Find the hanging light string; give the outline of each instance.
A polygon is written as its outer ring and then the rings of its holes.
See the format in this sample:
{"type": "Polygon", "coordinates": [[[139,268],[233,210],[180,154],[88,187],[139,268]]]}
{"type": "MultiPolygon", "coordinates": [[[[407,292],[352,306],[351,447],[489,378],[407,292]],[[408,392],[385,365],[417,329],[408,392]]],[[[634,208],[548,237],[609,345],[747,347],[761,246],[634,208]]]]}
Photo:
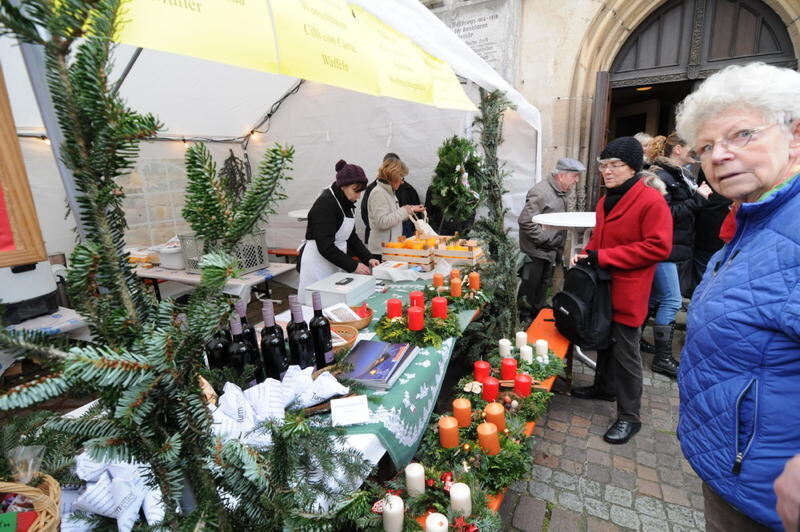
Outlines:
{"type": "MultiPolygon", "coordinates": [[[[305,80],[299,79],[295,85],[276,101],[272,104],[268,112],[263,116],[259,120],[253,128],[245,135],[230,137],[182,136],[184,135],[158,135],[144,139],[146,141],[152,141],[181,142],[185,145],[191,142],[218,143],[227,143],[240,144],[243,150],[246,150],[248,144],[252,137],[259,134],[264,134],[269,131],[271,119],[276,113],[285,100],[298,92],[305,80]]],[[[35,138],[49,143],[49,139],[47,135],[43,133],[33,132],[21,132],[17,131],[17,137],[22,138],[35,138]]]]}

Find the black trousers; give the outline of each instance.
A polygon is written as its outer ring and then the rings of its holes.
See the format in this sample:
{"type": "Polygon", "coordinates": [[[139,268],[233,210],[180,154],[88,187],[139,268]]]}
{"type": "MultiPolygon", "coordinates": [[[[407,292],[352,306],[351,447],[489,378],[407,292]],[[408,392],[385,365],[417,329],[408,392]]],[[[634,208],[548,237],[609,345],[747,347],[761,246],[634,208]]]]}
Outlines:
{"type": "Polygon", "coordinates": [[[552,279],[554,270],[553,265],[550,261],[544,259],[529,257],[531,261],[524,264],[520,271],[521,283],[518,294],[518,305],[521,313],[530,313],[531,318],[536,316],[541,308],[545,306],[546,301],[547,291],[552,279]]]}
{"type": "Polygon", "coordinates": [[[734,531],[767,532],[772,529],[761,524],[742,513],[737,510],[721,497],[714,492],[712,488],[703,482],[704,507],[707,532],[725,532],[734,531]]]}
{"type": "Polygon", "coordinates": [[[639,348],[639,340],[641,336],[641,327],[631,327],[612,321],[611,332],[611,344],[609,348],[597,351],[597,364],[594,385],[602,392],[616,394],[618,419],[634,422],[640,422],[640,412],[642,392],[642,363],[639,348]]]}

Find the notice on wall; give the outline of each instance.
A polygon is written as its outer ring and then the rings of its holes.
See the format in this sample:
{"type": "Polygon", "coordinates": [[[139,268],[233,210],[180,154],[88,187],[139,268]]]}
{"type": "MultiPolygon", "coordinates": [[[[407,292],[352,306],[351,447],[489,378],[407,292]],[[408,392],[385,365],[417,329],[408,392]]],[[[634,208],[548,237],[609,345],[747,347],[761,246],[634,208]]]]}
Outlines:
{"type": "Polygon", "coordinates": [[[508,81],[514,83],[514,52],[517,47],[518,36],[517,24],[520,8],[519,0],[452,0],[442,2],[433,12],[442,19],[458,37],[508,81]]]}

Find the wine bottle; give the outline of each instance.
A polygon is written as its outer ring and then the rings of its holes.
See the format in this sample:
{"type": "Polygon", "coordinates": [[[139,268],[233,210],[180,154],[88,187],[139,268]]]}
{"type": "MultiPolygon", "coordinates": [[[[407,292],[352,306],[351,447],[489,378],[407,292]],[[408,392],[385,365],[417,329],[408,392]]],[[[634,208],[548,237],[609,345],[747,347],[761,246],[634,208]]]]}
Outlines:
{"type": "Polygon", "coordinates": [[[312,292],[312,301],[314,312],[314,316],[309,323],[309,327],[313,342],[315,354],[316,367],[319,369],[334,363],[330,322],[322,313],[321,295],[317,292],[312,292]]]}
{"type": "Polygon", "coordinates": [[[315,356],[313,342],[311,335],[303,319],[302,307],[299,302],[295,300],[291,310],[292,316],[292,321],[295,326],[289,337],[290,363],[299,365],[303,369],[310,366],[314,366],[315,362],[315,356]]]}
{"type": "MultiPolygon", "coordinates": [[[[290,338],[296,326],[299,326],[307,330],[307,325],[305,321],[301,319],[301,321],[299,324],[295,324],[294,320],[290,320],[290,321],[287,325],[286,331],[287,335],[287,339],[290,338]]],[[[290,313],[292,308],[296,305],[300,305],[302,307],[297,295],[291,294],[288,298],[290,313]]]]}
{"type": "Polygon", "coordinates": [[[282,379],[289,365],[289,359],[287,353],[284,336],[282,328],[275,323],[274,310],[273,304],[271,300],[263,300],[262,314],[264,323],[264,327],[261,334],[261,350],[266,376],[267,378],[282,379]]]}
{"type": "Polygon", "coordinates": [[[241,299],[236,302],[234,306],[238,315],[239,315],[242,327],[242,331],[245,337],[251,344],[257,348],[259,345],[255,328],[250,325],[246,317],[246,302],[241,299]]]}
{"type": "Polygon", "coordinates": [[[227,351],[228,357],[228,365],[236,370],[240,375],[243,371],[245,366],[250,364],[255,366],[257,380],[260,373],[263,381],[263,367],[260,356],[256,349],[243,334],[240,320],[233,316],[230,321],[231,332],[233,336],[233,340],[229,346],[227,351]]]}
{"type": "Polygon", "coordinates": [[[205,350],[208,367],[211,369],[221,369],[225,367],[227,363],[227,350],[230,344],[229,333],[226,329],[219,329],[205,345],[205,350]]]}

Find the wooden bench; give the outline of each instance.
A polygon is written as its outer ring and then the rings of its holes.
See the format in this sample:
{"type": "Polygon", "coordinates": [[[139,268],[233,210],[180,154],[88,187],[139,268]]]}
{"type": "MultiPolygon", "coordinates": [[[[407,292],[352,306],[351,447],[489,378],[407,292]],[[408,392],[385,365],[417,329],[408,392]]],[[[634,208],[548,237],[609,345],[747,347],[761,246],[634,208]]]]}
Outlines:
{"type": "MultiPolygon", "coordinates": [[[[566,360],[565,375],[565,380],[567,384],[567,393],[571,392],[573,357],[573,347],[570,341],[558,332],[555,325],[552,309],[546,308],[541,310],[526,331],[528,335],[528,344],[534,344],[539,339],[547,340],[549,348],[558,357],[566,360]]],[[[488,495],[487,504],[492,511],[498,512],[502,504],[507,489],[495,495],[488,495]]],[[[558,376],[553,376],[544,380],[538,387],[550,392],[558,376]]],[[[535,428],[535,421],[526,423],[524,432],[527,436],[531,436],[535,428]]]]}
{"type": "Polygon", "coordinates": [[[276,248],[274,249],[269,249],[268,254],[276,256],[283,257],[286,263],[290,262],[290,257],[292,257],[296,260],[299,255],[298,250],[290,248],[276,248]]]}

